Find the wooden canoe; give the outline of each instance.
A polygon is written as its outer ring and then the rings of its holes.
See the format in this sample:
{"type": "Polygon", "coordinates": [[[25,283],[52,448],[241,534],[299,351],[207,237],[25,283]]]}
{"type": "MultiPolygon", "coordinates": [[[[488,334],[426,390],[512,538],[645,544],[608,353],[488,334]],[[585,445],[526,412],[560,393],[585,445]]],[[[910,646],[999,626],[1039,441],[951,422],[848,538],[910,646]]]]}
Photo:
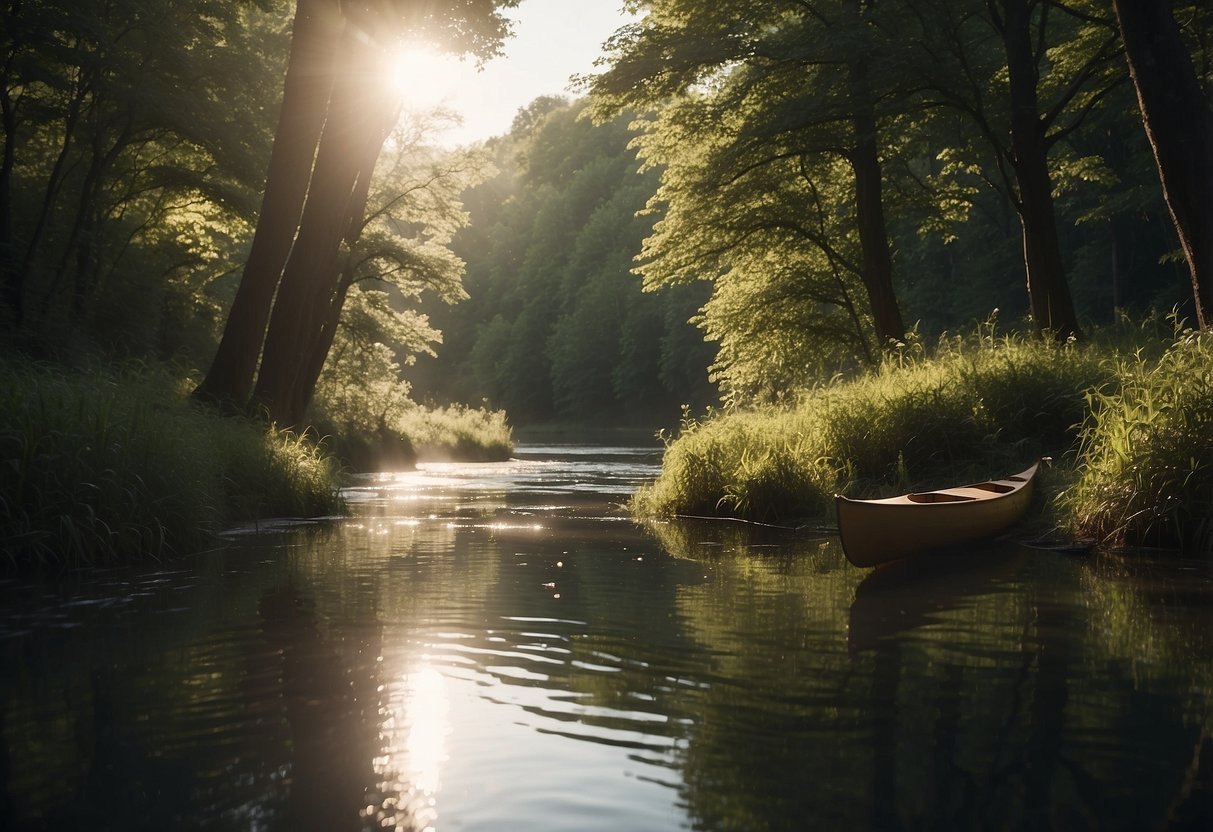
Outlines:
{"type": "Polygon", "coordinates": [[[860,567],[869,567],[931,550],[993,536],[1012,526],[1025,512],[1032,498],[1035,478],[1040,466],[1039,462],[1022,472],[1006,478],[933,491],[907,494],[891,498],[872,500],[852,500],[839,495],[836,499],[837,519],[844,553],[851,563],[860,567]]]}

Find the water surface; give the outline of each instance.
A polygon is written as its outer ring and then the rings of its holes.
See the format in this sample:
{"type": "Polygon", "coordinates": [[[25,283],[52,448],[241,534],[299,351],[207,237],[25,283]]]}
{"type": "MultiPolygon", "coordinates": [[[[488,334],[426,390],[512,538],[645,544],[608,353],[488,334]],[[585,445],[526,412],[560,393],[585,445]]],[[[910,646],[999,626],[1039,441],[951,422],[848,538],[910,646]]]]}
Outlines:
{"type": "Polygon", "coordinates": [[[1213,580],[1208,563],[1071,557],[1002,543],[941,561],[871,572],[847,566],[834,538],[722,523],[636,525],[619,506],[638,482],[656,475],[656,449],[527,446],[508,464],[424,466],[417,472],[368,478],[350,491],[352,517],[321,526],[272,525],[233,536],[228,547],[157,567],[95,571],[37,584],[12,579],[0,583],[0,823],[2,829],[798,830],[807,828],[1208,829],[1213,817],[1213,580]]]}

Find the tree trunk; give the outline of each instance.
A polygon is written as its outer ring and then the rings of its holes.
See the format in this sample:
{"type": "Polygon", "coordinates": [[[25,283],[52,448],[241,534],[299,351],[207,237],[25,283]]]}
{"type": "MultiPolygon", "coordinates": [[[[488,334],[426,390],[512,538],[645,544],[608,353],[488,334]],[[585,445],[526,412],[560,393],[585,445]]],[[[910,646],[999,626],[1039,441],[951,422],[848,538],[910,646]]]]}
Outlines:
{"type": "Polygon", "coordinates": [[[1034,323],[1038,331],[1047,332],[1060,339],[1081,334],[1065,274],[1055,216],[1044,126],[1038,108],[1036,62],[1032,52],[1030,13],[1026,0],[1004,0],[1005,19],[1002,32],[1007,56],[1012,110],[1012,152],[1018,190],[1017,207],[1021,222],[1029,304],[1034,323]]]}
{"type": "MultiPolygon", "coordinates": [[[[856,208],[862,256],[862,279],[867,292],[873,315],[877,340],[882,349],[892,342],[904,340],[905,330],[892,282],[892,267],[882,202],[882,173],[874,140],[861,139],[853,155],[856,192],[856,208]]],[[[865,119],[856,116],[856,130],[865,119]]]]}
{"type": "MultiPolygon", "coordinates": [[[[63,122],[63,131],[57,155],[46,182],[36,221],[27,241],[23,258],[15,267],[29,290],[35,288],[30,279],[34,273],[43,239],[68,171],[67,162],[76,138],[76,129],[85,115],[84,102],[92,93],[93,73],[85,74],[82,70],[63,122]]],[[[52,296],[57,292],[57,286],[53,285],[42,300],[40,314],[44,317],[52,296]]],[[[27,296],[22,305],[24,319],[26,307],[32,299],[27,296]]]]}
{"type": "MultiPolygon", "coordinates": [[[[334,295],[322,325],[321,333],[312,348],[303,372],[300,391],[304,409],[310,405],[318,380],[334,341],[342,310],[350,289],[356,277],[357,267],[354,253],[347,252],[334,295]]],[[[381,138],[372,156],[369,139],[365,158],[369,165],[360,171],[352,198],[348,225],[344,240],[347,246],[353,247],[360,237],[365,223],[364,219],[374,164],[383,140],[381,138]]]]}
{"type": "Polygon", "coordinates": [[[9,308],[14,328],[19,327],[22,321],[25,292],[24,271],[17,267],[12,217],[12,180],[15,163],[15,154],[17,121],[14,103],[8,93],[8,78],[3,76],[0,80],[3,87],[0,91],[0,117],[2,121],[4,146],[0,167],[0,280],[3,284],[2,302],[9,308]]]}
{"type": "Polygon", "coordinates": [[[882,174],[877,145],[877,128],[863,45],[867,41],[862,35],[865,24],[861,17],[858,0],[849,0],[847,9],[858,35],[855,41],[857,52],[848,66],[854,110],[853,121],[855,143],[850,158],[855,175],[856,211],[861,250],[861,278],[867,292],[873,316],[877,344],[882,349],[895,342],[904,340],[905,330],[892,282],[892,264],[883,209],[882,174]]]}
{"type": "Polygon", "coordinates": [[[97,267],[95,248],[102,211],[101,202],[106,181],[113,166],[125,149],[130,146],[133,133],[133,124],[128,120],[103,153],[104,129],[100,124],[95,124],[92,139],[92,150],[77,202],[75,215],[63,247],[61,259],[41,304],[41,314],[44,322],[50,314],[53,304],[61,300],[67,279],[71,276],[71,290],[68,311],[74,321],[83,317],[92,298],[97,267]]]}
{"type": "Polygon", "coordinates": [[[1164,196],[1190,270],[1198,325],[1203,329],[1213,328],[1213,109],[1203,93],[1169,2],[1162,0],[1113,0],[1131,76],[1136,89],[1144,126],[1155,156],[1164,196]]]}
{"type": "Polygon", "coordinates": [[[344,62],[334,89],[297,238],[287,262],[269,323],[260,372],[253,393],[254,402],[281,428],[300,425],[314,381],[308,383],[309,368],[314,365],[315,351],[324,334],[324,324],[336,299],[339,278],[337,264],[339,247],[349,230],[361,170],[372,170],[384,139],[380,101],[372,83],[367,83],[367,73],[374,73],[375,46],[360,43],[351,25],[347,27],[340,47],[344,62]]]}
{"type": "Polygon", "coordinates": [[[335,0],[298,0],[282,105],[267,173],[265,192],[252,245],[216,355],[206,376],[193,395],[201,400],[241,409],[248,403],[274,297],[296,234],[333,85],[333,65],[339,34],[339,11],[335,0]]]}

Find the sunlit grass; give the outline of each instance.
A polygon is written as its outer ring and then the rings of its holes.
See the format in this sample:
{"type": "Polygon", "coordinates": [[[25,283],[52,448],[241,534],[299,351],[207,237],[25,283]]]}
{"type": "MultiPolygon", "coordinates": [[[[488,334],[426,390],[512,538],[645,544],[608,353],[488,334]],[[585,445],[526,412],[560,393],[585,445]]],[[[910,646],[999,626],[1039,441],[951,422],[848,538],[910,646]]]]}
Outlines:
{"type": "Polygon", "coordinates": [[[1150,360],[1139,353],[1112,361],[1117,381],[1090,393],[1091,410],[1083,429],[1077,481],[1060,499],[1072,533],[1105,543],[1180,546],[1206,553],[1213,552],[1213,333],[1185,333],[1157,360],[1150,360]]]}
{"type": "Polygon", "coordinates": [[[840,381],[804,393],[795,406],[721,412],[684,423],[680,435],[667,445],[660,478],[637,494],[632,507],[642,515],[725,513],[757,521],[832,516],[834,493],[868,496],[1008,473],[1043,455],[1059,456],[1072,447],[1086,412],[1085,391],[1112,379],[1099,349],[1077,344],[1059,344],[1031,337],[997,337],[987,330],[966,338],[948,338],[929,351],[916,344],[888,357],[877,370],[849,381],[840,381]]]}
{"type": "Polygon", "coordinates": [[[420,459],[435,461],[503,461],[509,459],[514,449],[513,436],[505,412],[456,405],[440,408],[417,408],[403,415],[398,422],[399,431],[410,439],[420,459]]]}
{"type": "Polygon", "coordinates": [[[0,363],[0,538],[6,558],[14,564],[109,561],[195,549],[226,524],[263,516],[313,516],[338,510],[337,467],[320,449],[296,436],[270,431],[248,420],[221,417],[197,410],[187,403],[183,384],[163,369],[141,365],[86,374],[20,363],[0,363]]]}

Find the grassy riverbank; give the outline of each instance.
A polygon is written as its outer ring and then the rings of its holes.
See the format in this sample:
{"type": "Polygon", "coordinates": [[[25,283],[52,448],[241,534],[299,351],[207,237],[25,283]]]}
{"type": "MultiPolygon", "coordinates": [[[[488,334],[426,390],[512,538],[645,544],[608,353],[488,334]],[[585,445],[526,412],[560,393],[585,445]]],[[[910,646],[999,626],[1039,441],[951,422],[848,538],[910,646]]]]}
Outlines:
{"type": "Polygon", "coordinates": [[[1061,518],[1073,534],[1113,543],[1127,542],[1184,549],[1213,555],[1213,332],[1182,335],[1155,361],[1136,354],[1111,358],[1117,383],[1091,393],[1091,408],[1082,432],[1077,481],[1058,500],[1061,518]]]}
{"type": "Polygon", "coordinates": [[[319,516],[340,510],[338,464],[316,445],[294,434],[270,431],[253,421],[215,415],[190,405],[185,396],[188,386],[163,368],[142,365],[90,373],[70,373],[56,367],[0,362],[0,543],[9,564],[98,562],[183,551],[202,546],[213,532],[237,521],[270,516],[319,516]]]}
{"type": "Polygon", "coordinates": [[[1213,361],[1209,336],[1184,336],[1158,360],[1106,345],[1044,342],[1035,338],[982,336],[944,340],[933,350],[912,349],[890,357],[872,373],[805,392],[793,406],[724,411],[684,422],[679,435],[667,444],[661,476],[633,498],[638,515],[721,514],[762,521],[832,518],[834,493],[871,497],[983,478],[1015,470],[1043,454],[1055,458],[1042,511],[1072,534],[1111,543],[1153,542],[1169,546],[1183,542],[1209,550],[1213,464],[1213,398],[1209,380],[1213,361]]]}

